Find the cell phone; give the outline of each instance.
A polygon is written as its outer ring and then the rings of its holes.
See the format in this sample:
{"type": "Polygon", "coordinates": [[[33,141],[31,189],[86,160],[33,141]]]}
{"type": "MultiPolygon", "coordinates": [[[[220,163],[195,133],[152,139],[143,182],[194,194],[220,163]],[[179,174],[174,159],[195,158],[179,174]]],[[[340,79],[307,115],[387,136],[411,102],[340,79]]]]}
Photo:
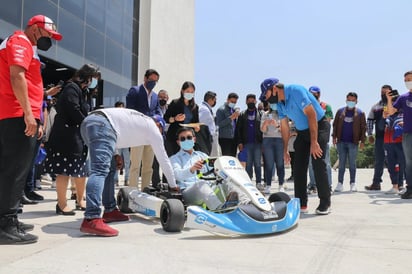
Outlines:
{"type": "Polygon", "coordinates": [[[59,87],[63,86],[64,82],[63,80],[60,80],[57,85],[57,86],[61,86],[59,87]]]}

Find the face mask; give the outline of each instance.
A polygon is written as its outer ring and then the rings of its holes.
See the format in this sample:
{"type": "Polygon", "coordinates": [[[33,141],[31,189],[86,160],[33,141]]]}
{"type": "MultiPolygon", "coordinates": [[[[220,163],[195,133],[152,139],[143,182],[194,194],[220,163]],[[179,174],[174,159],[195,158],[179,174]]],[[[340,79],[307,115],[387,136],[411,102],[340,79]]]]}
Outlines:
{"type": "Polygon", "coordinates": [[[348,108],[354,108],[356,106],[356,102],[351,101],[347,101],[346,103],[348,108]]]}
{"type": "Polygon", "coordinates": [[[188,100],[189,100],[193,99],[194,95],[194,93],[183,93],[183,97],[188,100]]]}
{"type": "Polygon", "coordinates": [[[45,51],[50,50],[48,49],[52,46],[52,42],[50,38],[46,37],[40,37],[37,41],[37,48],[40,50],[45,51]]]}
{"type": "Polygon", "coordinates": [[[90,89],[94,89],[97,85],[98,81],[96,78],[92,78],[92,80],[89,84],[88,86],[90,89]]]}
{"type": "Polygon", "coordinates": [[[180,146],[182,149],[187,151],[192,149],[194,146],[194,141],[193,139],[191,140],[180,141],[180,146]]]}
{"type": "Polygon", "coordinates": [[[272,95],[268,100],[269,103],[272,104],[277,104],[278,102],[278,96],[276,95],[277,96],[272,95]]]}
{"type": "Polygon", "coordinates": [[[166,100],[162,99],[159,100],[159,105],[161,106],[165,106],[167,102],[166,100]]]}
{"type": "Polygon", "coordinates": [[[156,81],[149,81],[146,83],[146,87],[149,91],[153,90],[153,89],[156,85],[156,81]]]}
{"type": "Polygon", "coordinates": [[[270,104],[270,108],[273,110],[277,110],[277,104],[270,104]]]}
{"type": "Polygon", "coordinates": [[[248,109],[255,109],[255,103],[248,103],[247,105],[248,109]]]}
{"type": "Polygon", "coordinates": [[[236,105],[235,103],[228,103],[229,108],[233,109],[236,105]]]}
{"type": "Polygon", "coordinates": [[[412,90],[412,81],[405,81],[405,85],[408,90],[412,90]]]}

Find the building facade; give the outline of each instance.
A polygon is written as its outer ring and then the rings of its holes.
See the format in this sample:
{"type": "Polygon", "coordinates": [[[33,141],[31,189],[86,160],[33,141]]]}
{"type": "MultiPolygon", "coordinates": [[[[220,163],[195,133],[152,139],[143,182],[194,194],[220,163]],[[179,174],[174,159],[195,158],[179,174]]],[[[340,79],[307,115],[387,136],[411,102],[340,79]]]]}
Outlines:
{"type": "Polygon", "coordinates": [[[17,29],[24,29],[28,19],[37,14],[43,14],[49,17],[56,23],[58,30],[63,36],[63,40],[54,43],[53,47],[47,52],[38,51],[47,68],[43,71],[44,85],[55,84],[60,80],[66,80],[72,76],[73,71],[79,68],[86,63],[92,63],[98,65],[102,73],[102,80],[99,85],[97,105],[113,106],[116,101],[125,99],[128,89],[133,85],[141,83],[146,69],[151,68],[157,69],[161,76],[157,88],[169,90],[171,97],[177,96],[182,83],[187,80],[193,81],[194,73],[194,0],[14,0],[1,0],[0,19],[0,39],[2,40],[12,33],[17,29]]]}

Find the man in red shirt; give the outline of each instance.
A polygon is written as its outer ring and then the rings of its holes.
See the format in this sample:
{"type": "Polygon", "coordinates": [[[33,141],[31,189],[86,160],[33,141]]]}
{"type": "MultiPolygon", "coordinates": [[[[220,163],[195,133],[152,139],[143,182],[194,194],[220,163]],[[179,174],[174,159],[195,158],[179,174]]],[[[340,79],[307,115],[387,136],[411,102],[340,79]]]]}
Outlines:
{"type": "Polygon", "coordinates": [[[43,84],[41,76],[40,60],[36,49],[47,50],[51,47],[51,39],[62,40],[62,35],[56,31],[55,25],[51,19],[43,15],[36,15],[30,19],[24,31],[15,31],[13,35],[6,38],[0,45],[0,170],[0,244],[25,244],[37,242],[38,237],[26,232],[33,229],[33,225],[24,224],[18,221],[17,212],[26,178],[35,155],[35,147],[36,139],[41,137],[42,131],[40,124],[40,115],[43,97],[43,84]]]}

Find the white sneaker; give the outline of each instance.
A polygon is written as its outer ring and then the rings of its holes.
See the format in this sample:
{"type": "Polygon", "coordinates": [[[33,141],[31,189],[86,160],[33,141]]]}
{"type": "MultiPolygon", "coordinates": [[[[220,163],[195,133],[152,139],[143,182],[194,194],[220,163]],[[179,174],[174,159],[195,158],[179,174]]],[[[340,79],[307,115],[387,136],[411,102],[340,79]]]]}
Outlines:
{"type": "Polygon", "coordinates": [[[405,193],[406,191],[406,187],[405,187],[397,193],[399,194],[397,195],[401,195],[405,193]]]}
{"type": "Polygon", "coordinates": [[[264,190],[265,195],[266,194],[270,194],[270,192],[271,186],[266,186],[264,190]]]}
{"type": "Polygon", "coordinates": [[[350,191],[353,192],[357,192],[357,188],[355,183],[351,183],[350,186],[350,191]]]}
{"type": "Polygon", "coordinates": [[[53,180],[51,186],[52,189],[55,189],[56,187],[56,182],[57,181],[53,180]]]}
{"type": "Polygon", "coordinates": [[[343,190],[343,184],[342,183],[338,183],[334,191],[335,192],[342,192],[343,190]]]}
{"type": "Polygon", "coordinates": [[[41,177],[41,180],[48,181],[52,181],[52,179],[50,175],[51,174],[45,173],[47,174],[43,174],[41,177]]]}
{"type": "Polygon", "coordinates": [[[279,192],[285,192],[285,189],[282,184],[281,186],[280,184],[279,188],[279,192]]]}
{"type": "Polygon", "coordinates": [[[391,189],[384,193],[387,194],[398,194],[399,192],[400,191],[396,188],[391,188],[391,189]]]}

